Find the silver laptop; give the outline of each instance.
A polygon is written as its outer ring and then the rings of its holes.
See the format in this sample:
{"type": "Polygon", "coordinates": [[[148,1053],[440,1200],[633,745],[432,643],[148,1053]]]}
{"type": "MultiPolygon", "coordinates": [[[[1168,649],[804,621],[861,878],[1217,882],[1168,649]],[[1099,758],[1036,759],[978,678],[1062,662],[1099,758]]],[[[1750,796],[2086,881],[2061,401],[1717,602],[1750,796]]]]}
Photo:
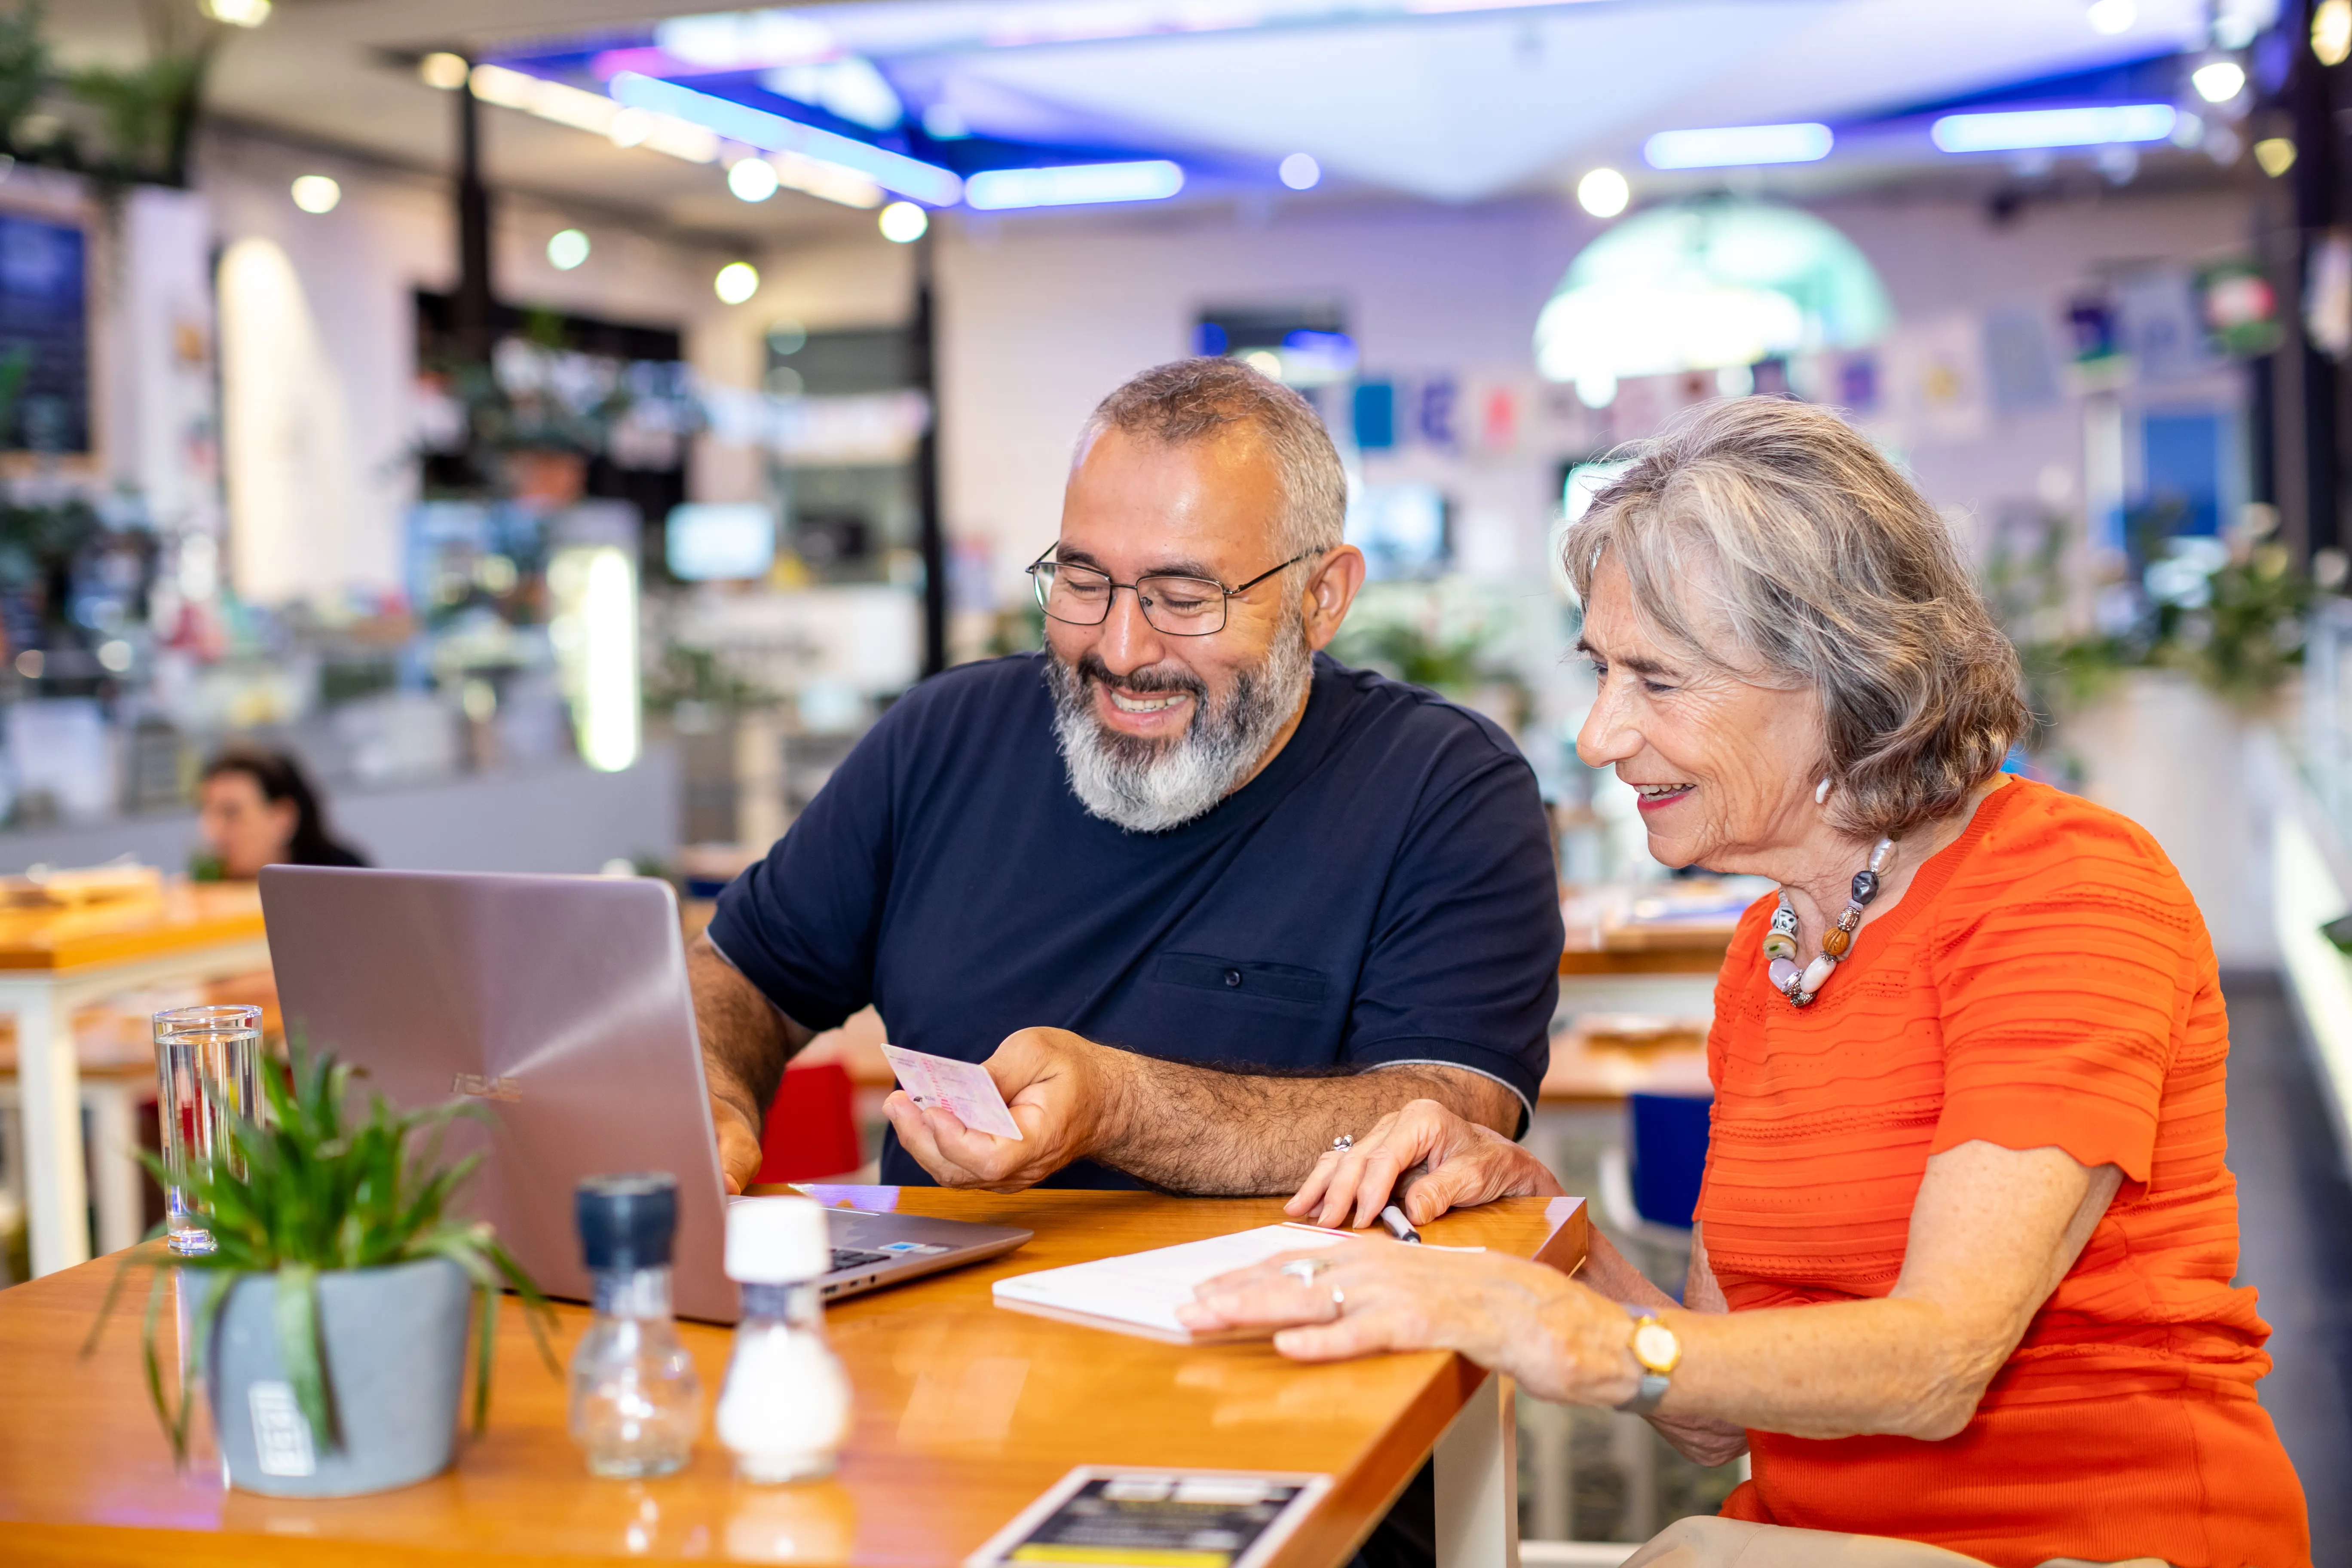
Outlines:
{"type": "MultiPolygon", "coordinates": [[[[737,1287],[722,1272],[724,1191],[685,968],[679,918],[671,888],[655,879],[412,872],[273,866],[261,872],[260,888],[280,1005],[289,1034],[365,1069],[364,1085],[409,1108],[469,1096],[488,1115],[456,1121],[446,1145],[453,1156],[480,1149],[487,1155],[463,1199],[467,1212],[489,1221],[520,1264],[550,1296],[585,1300],[591,1293],[572,1217],[579,1180],[601,1172],[669,1171],[678,1179],[679,1225],[674,1257],[674,1300],[680,1316],[731,1323],[740,1314],[737,1287]]],[[[1030,1239],[1030,1231],[910,1215],[830,1209],[835,1268],[822,1282],[826,1297],[845,1296],[1002,1254],[1030,1239]]]]}

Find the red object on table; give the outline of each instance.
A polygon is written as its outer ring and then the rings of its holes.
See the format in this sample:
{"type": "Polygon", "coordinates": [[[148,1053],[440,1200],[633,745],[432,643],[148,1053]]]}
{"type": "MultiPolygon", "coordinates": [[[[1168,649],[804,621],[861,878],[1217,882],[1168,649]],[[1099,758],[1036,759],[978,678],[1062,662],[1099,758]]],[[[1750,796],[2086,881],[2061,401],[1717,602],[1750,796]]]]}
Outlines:
{"type": "Polygon", "coordinates": [[[846,1068],[833,1062],[788,1068],[767,1116],[763,1134],[763,1162],[757,1179],[761,1183],[797,1182],[853,1173],[865,1163],[853,1107],[853,1084],[846,1068]]]}

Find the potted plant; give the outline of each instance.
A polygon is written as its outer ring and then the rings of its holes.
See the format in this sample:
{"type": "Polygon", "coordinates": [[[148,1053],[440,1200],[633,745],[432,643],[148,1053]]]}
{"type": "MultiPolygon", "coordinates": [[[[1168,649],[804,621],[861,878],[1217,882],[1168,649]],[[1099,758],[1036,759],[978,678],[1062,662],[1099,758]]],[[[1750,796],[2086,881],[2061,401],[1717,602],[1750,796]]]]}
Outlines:
{"type": "MultiPolygon", "coordinates": [[[[357,1495],[407,1485],[446,1469],[453,1455],[469,1316],[477,1331],[471,1424],[478,1434],[487,1419],[499,1289],[509,1284],[520,1293],[543,1360],[557,1368],[544,1331],[552,1315],[536,1287],[486,1226],[446,1212],[480,1157],[444,1161],[442,1138],[452,1119],[478,1110],[464,1102],[405,1111],[372,1093],[364,1121],[347,1117],[350,1066],[296,1048],[288,1071],[260,1074],[268,1115],[232,1122],[228,1146],[175,1173],[217,1249],[184,1258],[142,1247],[127,1256],[108,1305],[133,1264],[156,1265],[142,1330],[150,1396],[179,1461],[185,1462],[191,1397],[203,1381],[231,1485],[257,1493],[312,1497],[357,1495]],[[166,1393],[155,1337],[158,1319],[172,1275],[181,1282],[183,1345],[176,1410],[166,1393]]],[[[103,1306],[84,1353],[95,1345],[108,1309],[103,1306]]],[[[165,1172],[152,1154],[142,1156],[160,1179],[165,1172]]]]}

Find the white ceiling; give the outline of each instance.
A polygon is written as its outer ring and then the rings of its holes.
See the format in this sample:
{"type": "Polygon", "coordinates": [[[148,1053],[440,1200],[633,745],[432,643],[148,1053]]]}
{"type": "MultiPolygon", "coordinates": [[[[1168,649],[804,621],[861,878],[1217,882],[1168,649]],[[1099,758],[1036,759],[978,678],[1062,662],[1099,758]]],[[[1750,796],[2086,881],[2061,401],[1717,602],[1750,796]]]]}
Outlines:
{"type": "MultiPolygon", "coordinates": [[[[2138,0],[2139,22],[2118,38],[2091,29],[2083,0],[1590,0],[1517,10],[925,55],[891,67],[918,95],[945,92],[982,128],[1225,157],[1246,168],[1300,150],[1315,154],[1338,184],[1454,202],[1569,183],[1595,162],[1638,169],[1639,142],[1657,129],[1853,116],[2196,44],[2204,26],[2205,0],[2138,0]]],[[[453,104],[385,55],[618,29],[710,5],[666,0],[281,0],[267,26],[232,39],[216,67],[213,105],[244,121],[414,164],[445,168],[451,159],[453,104]]],[[[719,173],[485,106],[491,181],[636,212],[675,226],[766,240],[865,227],[871,216],[788,193],[754,207],[732,200],[719,173]]],[[[68,59],[136,57],[139,0],[77,0],[51,12],[51,28],[68,59]]]]}

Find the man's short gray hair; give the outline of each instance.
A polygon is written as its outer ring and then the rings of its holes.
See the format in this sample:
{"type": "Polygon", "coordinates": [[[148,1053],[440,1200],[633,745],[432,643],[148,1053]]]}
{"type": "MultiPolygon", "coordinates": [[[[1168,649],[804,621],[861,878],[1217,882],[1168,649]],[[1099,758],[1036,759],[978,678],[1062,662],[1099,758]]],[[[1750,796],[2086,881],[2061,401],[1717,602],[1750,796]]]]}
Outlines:
{"type": "Polygon", "coordinates": [[[1870,442],[1830,411],[1782,399],[1754,397],[1706,403],[1676,417],[1657,437],[1633,447],[1634,459],[1562,535],[1563,563],[1580,597],[1586,597],[1604,553],[1622,564],[1637,610],[1664,637],[1749,679],[1808,688],[1818,694],[1825,721],[1832,821],[1855,835],[1899,834],[1958,810],[1973,789],[1993,775],[2030,721],[2016,655],[1979,594],[1943,519],[1870,442]]]}
{"type": "Polygon", "coordinates": [[[1202,357],[1173,362],[1142,372],[1117,389],[1097,405],[1080,435],[1072,466],[1082,460],[1100,435],[1110,428],[1173,447],[1241,435],[1260,443],[1276,468],[1286,507],[1276,531],[1275,546],[1281,559],[1336,548],[1343,542],[1347,494],[1346,477],[1336,449],[1314,407],[1297,392],[1231,359],[1202,357]]]}

